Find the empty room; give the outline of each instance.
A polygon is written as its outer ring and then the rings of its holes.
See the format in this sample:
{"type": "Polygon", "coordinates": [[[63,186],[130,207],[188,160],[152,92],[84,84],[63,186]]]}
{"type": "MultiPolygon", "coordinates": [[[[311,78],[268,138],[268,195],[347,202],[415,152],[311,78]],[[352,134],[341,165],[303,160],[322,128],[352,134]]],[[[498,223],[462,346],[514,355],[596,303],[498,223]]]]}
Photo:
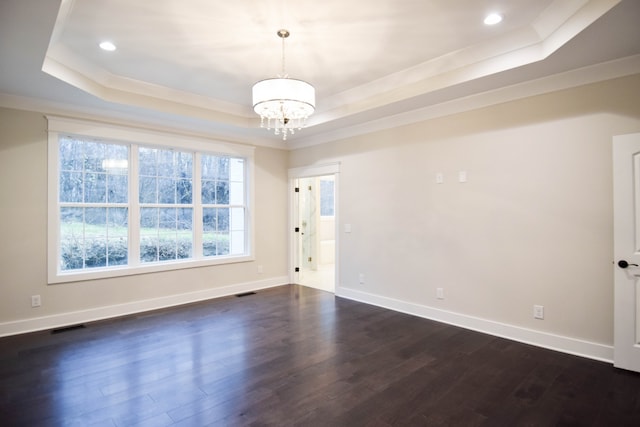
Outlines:
{"type": "Polygon", "coordinates": [[[628,0],[245,1],[3,0],[0,4],[0,299],[0,424],[16,426],[640,426],[640,202],[640,1],[628,0]]]}

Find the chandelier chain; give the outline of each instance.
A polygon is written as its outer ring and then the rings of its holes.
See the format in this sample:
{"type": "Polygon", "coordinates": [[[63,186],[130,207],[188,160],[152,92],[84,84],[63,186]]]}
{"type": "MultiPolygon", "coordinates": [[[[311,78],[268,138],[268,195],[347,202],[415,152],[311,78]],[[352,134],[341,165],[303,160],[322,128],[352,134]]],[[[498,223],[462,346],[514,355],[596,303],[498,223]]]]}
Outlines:
{"type": "Polygon", "coordinates": [[[282,47],[281,66],[282,72],[281,77],[286,78],[289,76],[286,74],[285,63],[285,39],[290,35],[289,31],[285,29],[280,29],[277,33],[280,38],[281,38],[282,42],[282,47]]]}
{"type": "Polygon", "coordinates": [[[282,77],[288,77],[286,76],[285,65],[285,39],[283,36],[282,41],[282,77]]]}

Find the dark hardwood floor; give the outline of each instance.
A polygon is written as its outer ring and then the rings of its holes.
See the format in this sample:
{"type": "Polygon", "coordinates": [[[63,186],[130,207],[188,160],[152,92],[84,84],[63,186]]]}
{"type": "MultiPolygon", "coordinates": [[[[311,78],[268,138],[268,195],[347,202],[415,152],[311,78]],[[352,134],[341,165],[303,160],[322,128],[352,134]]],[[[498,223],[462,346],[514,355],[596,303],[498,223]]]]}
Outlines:
{"type": "Polygon", "coordinates": [[[292,285],[265,290],[243,297],[231,297],[97,323],[59,333],[41,332],[0,339],[0,426],[290,426],[640,426],[640,376],[602,363],[514,342],[339,298],[324,292],[292,285]]]}

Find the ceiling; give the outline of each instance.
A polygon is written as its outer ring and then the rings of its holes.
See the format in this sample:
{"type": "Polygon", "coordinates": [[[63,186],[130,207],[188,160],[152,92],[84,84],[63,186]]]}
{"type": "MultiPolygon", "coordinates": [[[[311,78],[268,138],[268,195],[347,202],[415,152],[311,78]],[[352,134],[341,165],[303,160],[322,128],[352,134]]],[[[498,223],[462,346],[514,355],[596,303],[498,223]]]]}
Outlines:
{"type": "Polygon", "coordinates": [[[228,140],[284,148],[317,144],[364,132],[444,114],[517,95],[504,93],[505,88],[520,88],[533,80],[543,82],[551,76],[571,76],[555,80],[564,86],[640,72],[640,0],[322,0],[235,1],[197,0],[3,0],[0,4],[0,105],[38,102],[48,110],[101,117],[186,130],[228,140]],[[259,119],[251,107],[251,86],[255,82],[281,73],[281,40],[275,33],[282,27],[292,32],[285,45],[286,71],[290,77],[308,81],[316,87],[317,107],[306,128],[285,141],[259,127],[259,119]],[[481,22],[488,12],[502,13],[504,21],[492,27],[481,22]],[[118,45],[115,52],[102,51],[97,44],[107,39],[118,45]]]}

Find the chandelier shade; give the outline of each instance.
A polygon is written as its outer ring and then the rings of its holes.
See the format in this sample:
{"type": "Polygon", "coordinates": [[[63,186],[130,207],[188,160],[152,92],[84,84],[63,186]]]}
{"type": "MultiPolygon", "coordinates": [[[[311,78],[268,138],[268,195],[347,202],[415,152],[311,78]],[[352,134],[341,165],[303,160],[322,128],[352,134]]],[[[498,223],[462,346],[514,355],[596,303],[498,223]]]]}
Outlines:
{"type": "Polygon", "coordinates": [[[305,127],[307,118],[315,111],[315,88],[310,84],[301,80],[288,78],[284,69],[284,39],[290,35],[287,30],[279,30],[277,34],[283,40],[282,61],[282,76],[259,81],[252,86],[252,101],[254,110],[261,118],[261,127],[275,130],[276,135],[282,134],[283,140],[287,139],[287,134],[293,134],[296,130],[305,127]]]}
{"type": "Polygon", "coordinates": [[[315,88],[310,84],[301,80],[286,78],[273,78],[260,81],[255,83],[252,90],[254,111],[263,118],[269,120],[279,119],[300,120],[304,120],[310,116],[315,110],[315,88]]]}

